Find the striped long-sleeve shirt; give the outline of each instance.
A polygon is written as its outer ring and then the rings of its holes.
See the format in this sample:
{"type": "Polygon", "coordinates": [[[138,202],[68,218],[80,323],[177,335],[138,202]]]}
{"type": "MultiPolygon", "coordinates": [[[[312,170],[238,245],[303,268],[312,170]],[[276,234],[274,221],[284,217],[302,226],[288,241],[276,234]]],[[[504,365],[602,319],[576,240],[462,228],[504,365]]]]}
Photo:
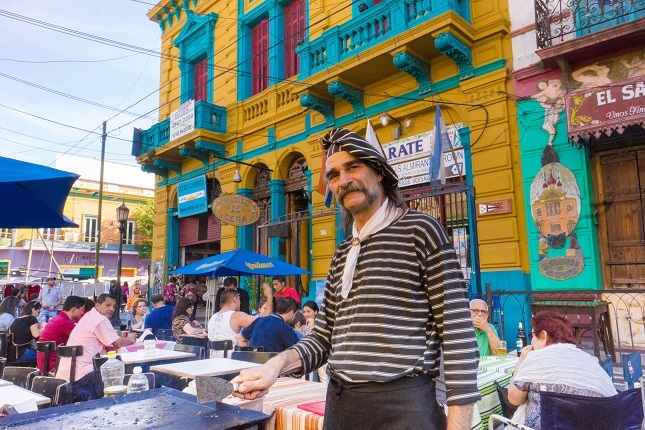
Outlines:
{"type": "Polygon", "coordinates": [[[441,348],[443,352],[448,405],[470,404],[481,398],[476,384],[478,351],[468,306],[467,290],[455,252],[443,227],[433,218],[415,211],[407,211],[404,215],[384,229],[363,240],[352,287],[346,300],[341,295],[342,275],[346,258],[351,246],[351,237],[344,241],[335,253],[327,279],[322,310],[318,316],[313,333],[294,346],[303,360],[303,373],[308,373],[327,362],[341,378],[354,383],[392,381],[408,375],[427,373],[435,377],[439,375],[441,348]]]}

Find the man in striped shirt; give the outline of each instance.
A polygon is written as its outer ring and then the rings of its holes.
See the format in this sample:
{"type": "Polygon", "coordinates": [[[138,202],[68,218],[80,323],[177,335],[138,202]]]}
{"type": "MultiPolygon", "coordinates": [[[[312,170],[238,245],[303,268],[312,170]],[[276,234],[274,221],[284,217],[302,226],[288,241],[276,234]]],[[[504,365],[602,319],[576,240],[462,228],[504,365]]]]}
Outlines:
{"type": "Polygon", "coordinates": [[[323,307],[317,318],[313,333],[263,366],[243,371],[232,381],[240,383],[238,396],[250,399],[264,395],[280,374],[294,373],[305,374],[327,363],[330,377],[325,410],[325,429],[427,429],[470,429],[472,406],[480,397],[476,382],[478,351],[468,307],[467,290],[455,252],[443,227],[434,218],[405,208],[397,188],[398,178],[381,152],[355,133],[342,129],[332,129],[322,141],[327,154],[325,177],[346,221],[352,225],[353,236],[342,243],[333,258],[327,279],[323,307]],[[439,375],[441,349],[443,354],[449,412],[448,421],[435,400],[434,378],[439,375]]]}

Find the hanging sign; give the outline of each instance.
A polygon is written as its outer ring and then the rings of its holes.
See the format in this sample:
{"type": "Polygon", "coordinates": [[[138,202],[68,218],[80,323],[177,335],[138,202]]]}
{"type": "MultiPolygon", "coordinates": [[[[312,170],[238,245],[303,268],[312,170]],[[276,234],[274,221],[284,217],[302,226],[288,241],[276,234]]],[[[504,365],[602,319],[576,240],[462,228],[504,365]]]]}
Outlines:
{"type": "Polygon", "coordinates": [[[207,188],[205,175],[202,175],[195,178],[178,183],[177,187],[178,203],[178,217],[181,218],[202,213],[207,211],[207,200],[206,196],[207,188]]]}
{"type": "Polygon", "coordinates": [[[215,199],[212,204],[212,211],[214,215],[224,223],[237,226],[243,226],[255,223],[259,219],[260,213],[259,206],[252,200],[243,196],[235,194],[221,196],[215,199]]]}

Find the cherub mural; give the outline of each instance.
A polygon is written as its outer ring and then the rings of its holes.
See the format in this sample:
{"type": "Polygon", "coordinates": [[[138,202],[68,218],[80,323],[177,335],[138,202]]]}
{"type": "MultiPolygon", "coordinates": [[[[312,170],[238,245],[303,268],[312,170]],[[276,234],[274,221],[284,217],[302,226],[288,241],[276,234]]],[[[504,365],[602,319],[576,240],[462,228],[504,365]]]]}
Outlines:
{"type": "Polygon", "coordinates": [[[558,123],[560,114],[565,109],[564,98],[564,92],[560,78],[551,80],[539,82],[537,86],[540,92],[532,96],[531,97],[539,101],[541,106],[545,109],[544,120],[542,128],[549,133],[549,138],[548,145],[552,145],[556,132],[556,124],[558,123]]]}

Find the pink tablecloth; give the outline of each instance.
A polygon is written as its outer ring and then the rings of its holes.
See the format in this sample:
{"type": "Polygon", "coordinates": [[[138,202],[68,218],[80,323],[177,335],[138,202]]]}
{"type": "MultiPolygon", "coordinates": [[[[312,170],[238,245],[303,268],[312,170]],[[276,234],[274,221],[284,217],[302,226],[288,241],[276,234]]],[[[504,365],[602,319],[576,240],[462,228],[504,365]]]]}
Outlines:
{"type": "MultiPolygon", "coordinates": [[[[144,348],[144,343],[136,343],[134,344],[122,347],[119,350],[119,352],[135,352],[144,348]]],[[[158,349],[174,350],[175,342],[167,341],[156,341],[154,346],[158,349]]]]}

